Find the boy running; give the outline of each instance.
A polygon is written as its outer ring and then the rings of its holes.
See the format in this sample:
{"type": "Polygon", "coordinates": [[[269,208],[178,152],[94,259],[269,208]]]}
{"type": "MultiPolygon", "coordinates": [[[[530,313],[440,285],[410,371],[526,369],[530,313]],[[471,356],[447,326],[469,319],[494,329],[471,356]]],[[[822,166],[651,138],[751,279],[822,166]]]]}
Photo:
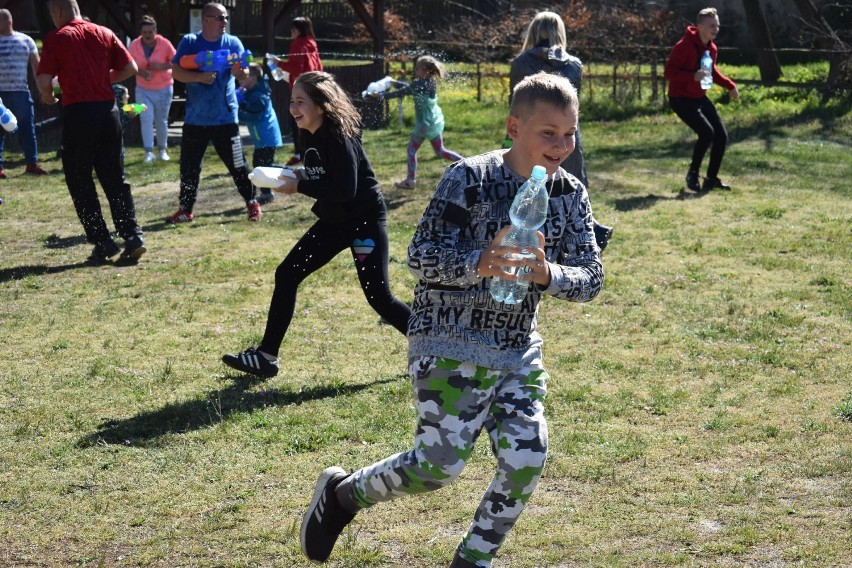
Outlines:
{"type": "Polygon", "coordinates": [[[488,567],[536,488],[546,461],[548,432],[543,410],[548,376],[542,361],[542,340],[536,322],[538,303],[543,295],[576,302],[590,301],[600,292],[604,277],[599,250],[593,236],[591,207],[585,188],[559,166],[574,148],[579,102],[569,79],[541,72],[520,81],[514,92],[506,129],[513,140],[512,149],[494,151],[464,159],[446,169],[408,248],[408,267],[418,278],[409,326],[409,369],[413,382],[417,425],[412,450],[392,456],[347,475],[341,467],[330,467],[322,471],[301,528],[301,549],[310,560],[326,562],[340,533],[359,511],[380,502],[443,488],[458,477],[470,456],[479,431],[486,427],[497,457],[496,472],[453,559],[451,568],[488,567]],[[532,259],[508,260],[505,255],[521,251],[499,244],[509,225],[508,211],[516,192],[537,164],[545,167],[549,176],[549,212],[532,259]],[[492,276],[508,277],[503,268],[527,265],[532,286],[523,303],[513,306],[492,301],[489,291],[492,276]]]}

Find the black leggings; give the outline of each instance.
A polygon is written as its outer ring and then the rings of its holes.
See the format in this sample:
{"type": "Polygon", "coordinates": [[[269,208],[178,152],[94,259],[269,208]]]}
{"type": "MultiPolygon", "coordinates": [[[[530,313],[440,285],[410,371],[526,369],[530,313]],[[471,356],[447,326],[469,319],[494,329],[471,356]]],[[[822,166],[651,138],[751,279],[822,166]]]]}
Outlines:
{"type": "Polygon", "coordinates": [[[265,167],[272,166],[274,161],[276,151],[276,147],[255,147],[252,156],[252,168],[261,167],[265,167]]]}
{"type": "Polygon", "coordinates": [[[699,99],[683,97],[670,97],[670,106],[680,119],[698,134],[698,139],[694,147],[690,171],[698,172],[707,149],[712,146],[707,171],[707,178],[717,178],[726,148],[727,140],[727,133],[714,104],[705,96],[699,99]]]}
{"type": "Polygon", "coordinates": [[[180,165],[180,208],[187,212],[192,212],[197,197],[200,180],[201,169],[205,153],[209,144],[212,143],[217,154],[227,168],[233,179],[238,191],[247,204],[254,199],[255,189],[248,177],[248,168],[246,164],[238,124],[229,124],[213,126],[185,125],[182,131],[180,165]]]}
{"type": "Polygon", "coordinates": [[[409,306],[395,298],[390,289],[388,272],[389,244],[385,218],[371,218],[351,223],[339,224],[317,221],[296,244],[277,269],[275,275],[275,285],[263,339],[258,347],[263,352],[276,356],[294,314],[298,287],[305,278],[329,262],[342,250],[350,248],[362,289],[370,306],[383,318],[401,333],[406,334],[410,310],[409,306]]]}

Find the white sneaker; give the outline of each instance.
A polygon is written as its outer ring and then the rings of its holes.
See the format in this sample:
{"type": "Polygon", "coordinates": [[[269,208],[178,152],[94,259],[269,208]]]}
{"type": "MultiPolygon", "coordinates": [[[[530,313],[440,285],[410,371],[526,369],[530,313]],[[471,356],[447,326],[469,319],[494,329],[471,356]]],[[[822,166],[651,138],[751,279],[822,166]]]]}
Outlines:
{"type": "Polygon", "coordinates": [[[162,161],[169,161],[170,157],[167,152],[166,149],[161,149],[159,152],[159,159],[162,161]]]}
{"type": "Polygon", "coordinates": [[[155,155],[151,152],[147,152],[143,160],[143,164],[150,164],[154,162],[155,160],[155,155]]]}

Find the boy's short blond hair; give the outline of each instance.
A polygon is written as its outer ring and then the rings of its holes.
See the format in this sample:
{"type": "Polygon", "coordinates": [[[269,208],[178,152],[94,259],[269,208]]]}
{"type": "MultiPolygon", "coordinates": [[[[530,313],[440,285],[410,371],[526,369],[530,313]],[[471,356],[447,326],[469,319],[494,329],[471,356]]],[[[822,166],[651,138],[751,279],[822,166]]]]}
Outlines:
{"type": "Polygon", "coordinates": [[[542,71],[527,77],[518,83],[513,91],[510,114],[514,116],[520,116],[530,111],[539,102],[547,103],[561,109],[569,109],[576,114],[579,110],[579,101],[576,89],[567,78],[542,71]]]}
{"type": "Polygon", "coordinates": [[[708,18],[713,18],[717,17],[717,12],[716,8],[708,7],[700,10],[696,19],[696,24],[700,24],[703,19],[708,18]]]}

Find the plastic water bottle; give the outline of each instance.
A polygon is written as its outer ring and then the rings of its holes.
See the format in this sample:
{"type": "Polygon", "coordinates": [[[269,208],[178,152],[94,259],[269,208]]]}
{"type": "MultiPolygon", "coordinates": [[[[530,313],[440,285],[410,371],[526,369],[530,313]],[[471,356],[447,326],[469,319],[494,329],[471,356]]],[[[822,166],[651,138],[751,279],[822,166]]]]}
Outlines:
{"type": "MultiPolygon", "coordinates": [[[[545,187],[546,171],[543,166],[534,166],[531,178],[520,187],[511,206],[509,214],[512,224],[512,230],[503,237],[500,245],[521,247],[525,250],[539,247],[537,231],[546,221],[549,196],[545,187]]],[[[529,281],[514,281],[492,276],[490,293],[496,301],[508,304],[516,304],[522,302],[529,287],[529,281]]],[[[523,267],[513,267],[505,269],[508,274],[521,275],[528,274],[530,269],[523,267]]],[[[519,255],[514,255],[516,259],[536,257],[531,253],[526,252],[519,255]]]]}
{"type": "Polygon", "coordinates": [[[712,73],[713,65],[713,61],[711,56],[709,50],[705,50],[705,51],[701,58],[700,64],[701,70],[708,72],[708,75],[702,78],[701,83],[701,88],[705,90],[711,89],[713,84],[712,73]]]}
{"type": "Polygon", "coordinates": [[[1,99],[0,102],[0,123],[5,131],[12,133],[17,131],[18,127],[17,120],[13,113],[7,108],[3,104],[1,99]]]}
{"type": "Polygon", "coordinates": [[[265,58],[267,66],[269,69],[272,76],[275,81],[287,80],[289,78],[283,70],[279,68],[273,54],[270,53],[266,53],[265,58]]]}

